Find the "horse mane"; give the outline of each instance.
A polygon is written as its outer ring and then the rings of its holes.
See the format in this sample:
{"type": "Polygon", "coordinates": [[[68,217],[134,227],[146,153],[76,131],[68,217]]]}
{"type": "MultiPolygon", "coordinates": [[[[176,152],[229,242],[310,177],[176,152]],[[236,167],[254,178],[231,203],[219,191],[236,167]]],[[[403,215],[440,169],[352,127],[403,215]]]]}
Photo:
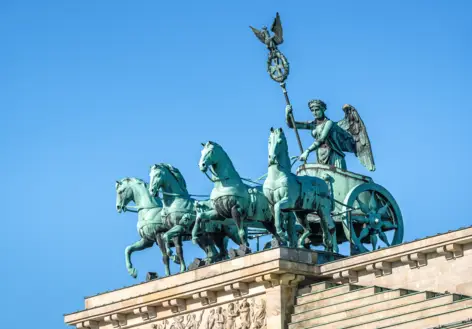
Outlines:
{"type": "Polygon", "coordinates": [[[287,159],[285,159],[289,162],[284,165],[288,165],[289,169],[290,167],[290,159],[288,151],[288,143],[285,135],[283,130],[279,129],[275,130],[270,134],[278,134],[281,138],[284,150],[287,156],[287,159]]]}
{"type": "Polygon", "coordinates": [[[127,177],[122,179],[121,178],[120,182],[134,182],[143,184],[147,189],[149,184],[142,179],[134,177],[127,177]]]}
{"type": "Polygon", "coordinates": [[[283,141],[284,147],[287,151],[288,153],[288,143],[285,135],[283,131],[279,132],[279,135],[283,137],[282,139],[283,141]]]}
{"type": "Polygon", "coordinates": [[[187,188],[186,182],[184,178],[179,169],[176,168],[169,164],[163,163],[162,163],[159,165],[163,168],[167,169],[175,178],[180,186],[186,190],[187,188]]]}
{"type": "Polygon", "coordinates": [[[224,149],[221,145],[215,142],[212,141],[208,142],[214,147],[218,148],[221,151],[227,156],[229,157],[225,150],[224,149]]]}
{"type": "Polygon", "coordinates": [[[236,174],[239,178],[239,174],[235,167],[233,162],[228,154],[221,145],[215,142],[211,141],[209,141],[210,144],[214,147],[215,147],[221,151],[223,155],[227,158],[228,162],[228,164],[226,164],[232,168],[232,169],[236,174]]]}

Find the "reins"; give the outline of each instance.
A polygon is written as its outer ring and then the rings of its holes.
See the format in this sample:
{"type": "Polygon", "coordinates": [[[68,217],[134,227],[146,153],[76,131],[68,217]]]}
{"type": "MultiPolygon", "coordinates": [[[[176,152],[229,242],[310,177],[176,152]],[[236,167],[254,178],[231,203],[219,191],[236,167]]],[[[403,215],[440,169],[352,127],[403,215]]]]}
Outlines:
{"type": "Polygon", "coordinates": [[[129,206],[123,206],[122,208],[123,210],[135,213],[139,213],[140,210],[150,209],[154,209],[159,207],[156,205],[151,206],[153,207],[147,207],[129,206]],[[136,209],[138,210],[135,210],[136,209]]]}
{"type": "MultiPolygon", "coordinates": [[[[231,179],[228,177],[220,178],[213,169],[213,167],[209,165],[209,170],[214,177],[209,176],[208,171],[204,172],[205,176],[213,183],[225,181],[231,179]]],[[[319,197],[328,198],[334,202],[349,209],[348,210],[339,214],[345,213],[353,211],[360,209],[361,208],[355,208],[335,199],[334,197],[326,195],[315,194],[319,197]]],[[[188,194],[183,194],[166,192],[161,190],[160,192],[164,195],[178,197],[190,197],[207,198],[211,195],[201,195],[186,193],[188,194]]],[[[258,182],[266,178],[268,174],[268,172],[255,180],[239,177],[243,181],[249,182],[255,185],[261,186],[264,185],[258,182]]],[[[146,209],[142,207],[128,206],[123,208],[131,212],[139,212],[139,210],[146,209]],[[128,208],[138,208],[138,210],[133,210],[128,208]]],[[[289,158],[291,161],[289,170],[291,171],[293,167],[300,157],[296,156],[293,156],[289,158]]],[[[269,167],[273,165],[278,165],[284,168],[278,161],[274,161],[269,164],[269,167]]],[[[178,180],[172,172],[168,170],[171,174],[176,180],[181,188],[180,184],[178,180]]]]}
{"type": "Polygon", "coordinates": [[[162,191],[159,192],[163,194],[163,195],[179,197],[183,197],[187,196],[192,197],[209,197],[209,195],[204,195],[190,194],[188,193],[184,195],[185,194],[173,193],[162,191]]]}
{"type": "MultiPolygon", "coordinates": [[[[204,173],[209,180],[214,183],[217,182],[225,181],[230,179],[229,177],[221,178],[219,178],[217,174],[214,171],[210,165],[209,170],[210,170],[212,175],[217,178],[213,178],[209,176],[207,171],[204,172],[204,173]]],[[[254,180],[241,177],[240,178],[241,180],[249,182],[256,185],[262,186],[262,184],[255,181],[254,180]]],[[[259,180],[261,179],[256,179],[259,180]]]]}

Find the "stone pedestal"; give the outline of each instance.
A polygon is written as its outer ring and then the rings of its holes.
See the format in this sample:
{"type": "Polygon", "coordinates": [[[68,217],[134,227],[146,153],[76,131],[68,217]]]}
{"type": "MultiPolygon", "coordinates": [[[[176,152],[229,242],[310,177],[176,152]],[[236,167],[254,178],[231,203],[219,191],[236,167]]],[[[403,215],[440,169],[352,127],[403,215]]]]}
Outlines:
{"type": "MultiPolygon", "coordinates": [[[[472,228],[467,228],[360,255],[346,258],[318,265],[319,253],[310,250],[279,248],[252,254],[167,277],[159,278],[129,287],[85,298],[85,310],[65,315],[65,322],[78,328],[95,329],[129,328],[146,329],[286,329],[290,322],[291,329],[307,328],[324,316],[327,327],[334,316],[327,309],[345,310],[345,321],[358,321],[360,328],[364,328],[363,318],[349,319],[354,314],[350,310],[362,301],[376,303],[378,299],[408,297],[390,302],[400,305],[424,297],[441,296],[442,300],[432,300],[428,302],[451,314],[437,313],[437,323],[442,324],[464,318],[462,313],[472,312],[472,299],[465,299],[455,303],[456,296],[472,296],[472,228]],[[342,304],[348,299],[352,302],[342,304]],[[419,293],[410,295],[414,291],[419,293]],[[294,305],[298,311],[294,312],[294,305]]],[[[431,319],[423,319],[412,313],[412,321],[427,321],[422,323],[433,323],[431,319]]],[[[380,320],[390,321],[389,312],[376,314],[380,320]]],[[[404,315],[397,310],[395,321],[400,321],[404,315]]]]}
{"type": "Polygon", "coordinates": [[[85,298],[85,310],[65,316],[65,322],[78,328],[121,328],[130,327],[142,329],[161,329],[173,327],[177,329],[189,328],[194,329],[237,329],[284,328],[289,320],[298,284],[306,278],[317,274],[317,253],[312,251],[283,248],[278,248],[222,262],[183,273],[150,281],[133,286],[85,298]]]}

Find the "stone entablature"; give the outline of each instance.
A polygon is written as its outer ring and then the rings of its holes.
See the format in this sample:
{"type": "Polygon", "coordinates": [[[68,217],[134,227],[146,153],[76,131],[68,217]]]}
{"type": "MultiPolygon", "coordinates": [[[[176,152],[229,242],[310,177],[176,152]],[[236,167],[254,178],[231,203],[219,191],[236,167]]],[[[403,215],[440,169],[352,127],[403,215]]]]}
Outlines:
{"type": "Polygon", "coordinates": [[[254,300],[254,306],[264,300],[264,308],[273,315],[264,320],[272,324],[271,328],[285,321],[285,314],[281,314],[281,304],[287,294],[291,296],[295,294],[298,283],[306,277],[302,274],[312,275],[316,270],[317,253],[312,251],[281,248],[254,254],[191,271],[125,288],[91,297],[85,298],[86,310],[66,315],[65,322],[80,328],[97,328],[128,327],[146,323],[164,326],[163,320],[178,319],[177,329],[181,320],[180,316],[192,314],[217,307],[229,307],[229,303],[240,303],[244,300],[254,300]],[[265,302],[270,294],[270,302],[265,302]]]}
{"type": "Polygon", "coordinates": [[[324,280],[355,283],[365,286],[379,286],[392,289],[400,288],[422,291],[447,292],[468,295],[472,294],[472,228],[466,228],[366,254],[317,265],[318,254],[313,251],[283,248],[273,249],[226,261],[183,273],[86,298],[85,310],[65,315],[65,322],[78,328],[98,329],[108,328],[171,329],[189,328],[198,329],[197,323],[215,323],[214,327],[206,329],[219,328],[229,318],[228,314],[234,311],[234,329],[245,328],[240,318],[235,317],[236,308],[247,302],[251,305],[259,305],[259,317],[257,328],[283,328],[288,322],[292,311],[298,284],[302,281],[309,283],[324,280]],[[211,310],[213,315],[222,311],[219,321],[209,318],[211,310]],[[263,312],[267,316],[261,321],[263,312]]]}
{"type": "Polygon", "coordinates": [[[399,288],[417,290],[427,290],[472,295],[472,241],[472,227],[426,238],[397,246],[328,263],[319,266],[319,274],[336,282],[343,282],[358,283],[362,285],[376,285],[391,288],[399,288]]]}

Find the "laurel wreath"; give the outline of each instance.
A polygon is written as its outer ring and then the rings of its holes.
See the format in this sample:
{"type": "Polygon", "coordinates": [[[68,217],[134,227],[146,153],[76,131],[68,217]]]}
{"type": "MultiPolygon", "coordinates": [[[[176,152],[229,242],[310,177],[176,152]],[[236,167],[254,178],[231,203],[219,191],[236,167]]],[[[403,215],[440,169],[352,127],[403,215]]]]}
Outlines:
{"type": "Polygon", "coordinates": [[[280,51],[276,50],[270,52],[268,56],[267,65],[267,69],[270,76],[274,81],[281,83],[285,81],[289,74],[289,65],[288,61],[284,55],[280,51]],[[283,74],[278,74],[280,70],[283,74]]]}

